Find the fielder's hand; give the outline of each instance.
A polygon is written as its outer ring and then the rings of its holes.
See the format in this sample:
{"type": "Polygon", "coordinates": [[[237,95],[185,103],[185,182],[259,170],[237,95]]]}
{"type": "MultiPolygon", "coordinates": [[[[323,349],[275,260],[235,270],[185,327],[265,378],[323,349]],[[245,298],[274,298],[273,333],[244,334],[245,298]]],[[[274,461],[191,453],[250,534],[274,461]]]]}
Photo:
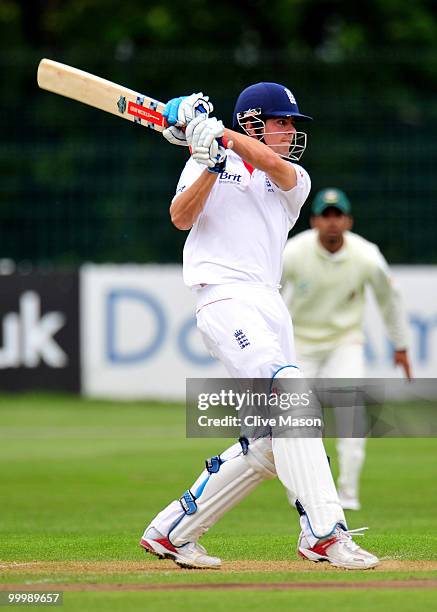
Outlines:
{"type": "Polygon", "coordinates": [[[163,135],[171,144],[175,144],[181,146],[188,146],[189,144],[186,139],[184,128],[192,121],[196,118],[207,119],[213,108],[208,96],[204,96],[202,92],[171,99],[164,108],[163,115],[170,127],[163,131],[163,135]]]}
{"type": "Polygon", "coordinates": [[[401,366],[404,372],[405,376],[408,380],[412,380],[411,368],[408,356],[407,350],[396,350],[394,353],[394,362],[395,366],[401,366]]]}
{"type": "Polygon", "coordinates": [[[198,162],[207,166],[209,171],[215,173],[220,173],[225,167],[227,151],[221,140],[224,134],[224,127],[222,122],[213,117],[202,121],[199,116],[188,125],[186,131],[186,138],[192,150],[192,157],[198,162]]]}

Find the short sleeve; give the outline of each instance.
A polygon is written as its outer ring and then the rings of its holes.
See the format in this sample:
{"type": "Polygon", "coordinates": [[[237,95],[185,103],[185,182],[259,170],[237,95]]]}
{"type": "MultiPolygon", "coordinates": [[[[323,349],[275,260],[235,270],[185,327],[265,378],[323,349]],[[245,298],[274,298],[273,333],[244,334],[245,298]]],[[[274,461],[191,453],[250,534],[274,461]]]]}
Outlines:
{"type": "Polygon", "coordinates": [[[202,173],[206,166],[200,164],[190,157],[185,166],[182,172],[177,185],[175,194],[173,200],[181,193],[191,186],[199,177],[202,173]]]}

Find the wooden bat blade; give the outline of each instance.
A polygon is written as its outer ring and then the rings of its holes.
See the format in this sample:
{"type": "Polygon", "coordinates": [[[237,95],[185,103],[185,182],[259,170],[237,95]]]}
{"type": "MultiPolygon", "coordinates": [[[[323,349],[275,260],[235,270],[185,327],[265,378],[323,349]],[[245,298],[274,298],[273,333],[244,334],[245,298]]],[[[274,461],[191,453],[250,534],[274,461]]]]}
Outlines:
{"type": "Polygon", "coordinates": [[[102,78],[75,68],[49,59],[42,59],[38,65],[37,80],[39,87],[49,91],[83,103],[144,126],[160,131],[166,128],[166,123],[162,114],[165,104],[154,99],[102,78]]]}

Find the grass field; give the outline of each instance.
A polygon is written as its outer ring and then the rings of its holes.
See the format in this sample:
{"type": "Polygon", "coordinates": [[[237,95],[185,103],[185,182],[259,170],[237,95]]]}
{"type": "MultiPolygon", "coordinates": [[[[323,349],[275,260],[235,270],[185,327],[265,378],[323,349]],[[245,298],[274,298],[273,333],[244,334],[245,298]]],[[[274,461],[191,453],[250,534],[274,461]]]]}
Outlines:
{"type": "MultiPolygon", "coordinates": [[[[185,439],[185,415],[182,406],[139,403],[116,403],[50,395],[0,396],[0,589],[65,590],[63,608],[70,610],[155,610],[163,606],[198,610],[287,609],[302,604],[313,610],[405,610],[437,608],[437,439],[401,439],[369,440],[362,495],[363,511],[348,514],[350,528],[368,525],[370,529],[362,544],[384,560],[378,569],[366,572],[348,572],[297,560],[295,550],[298,528],[297,514],[289,508],[283,490],[277,480],[264,483],[252,495],[221,520],[203,540],[209,551],[225,560],[222,571],[183,571],[170,561],[161,561],[144,553],[137,545],[145,524],[171,499],[180,496],[202,469],[204,458],[221,451],[233,441],[185,439]]],[[[326,444],[337,469],[332,439],[326,444]]]]}

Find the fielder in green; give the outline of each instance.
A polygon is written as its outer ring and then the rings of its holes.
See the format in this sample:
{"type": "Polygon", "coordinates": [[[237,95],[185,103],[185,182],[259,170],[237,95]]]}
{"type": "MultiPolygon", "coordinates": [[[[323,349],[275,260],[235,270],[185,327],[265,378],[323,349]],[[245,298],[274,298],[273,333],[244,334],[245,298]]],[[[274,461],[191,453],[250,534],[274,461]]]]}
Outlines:
{"type": "MultiPolygon", "coordinates": [[[[351,205],[346,195],[340,189],[328,188],[317,193],[312,204],[311,228],[289,239],[284,252],[283,295],[292,316],[298,364],[306,378],[365,378],[363,328],[366,285],[371,287],[379,307],[389,337],[394,347],[394,364],[402,368],[407,378],[412,378],[407,349],[407,325],[401,295],[391,278],[388,265],[377,246],[351,231],[352,226],[351,205]]],[[[337,447],[339,467],[338,494],[344,509],[360,510],[359,480],[365,457],[365,438],[338,438],[337,447]]],[[[336,409],[337,424],[342,414],[336,409]]]]}

